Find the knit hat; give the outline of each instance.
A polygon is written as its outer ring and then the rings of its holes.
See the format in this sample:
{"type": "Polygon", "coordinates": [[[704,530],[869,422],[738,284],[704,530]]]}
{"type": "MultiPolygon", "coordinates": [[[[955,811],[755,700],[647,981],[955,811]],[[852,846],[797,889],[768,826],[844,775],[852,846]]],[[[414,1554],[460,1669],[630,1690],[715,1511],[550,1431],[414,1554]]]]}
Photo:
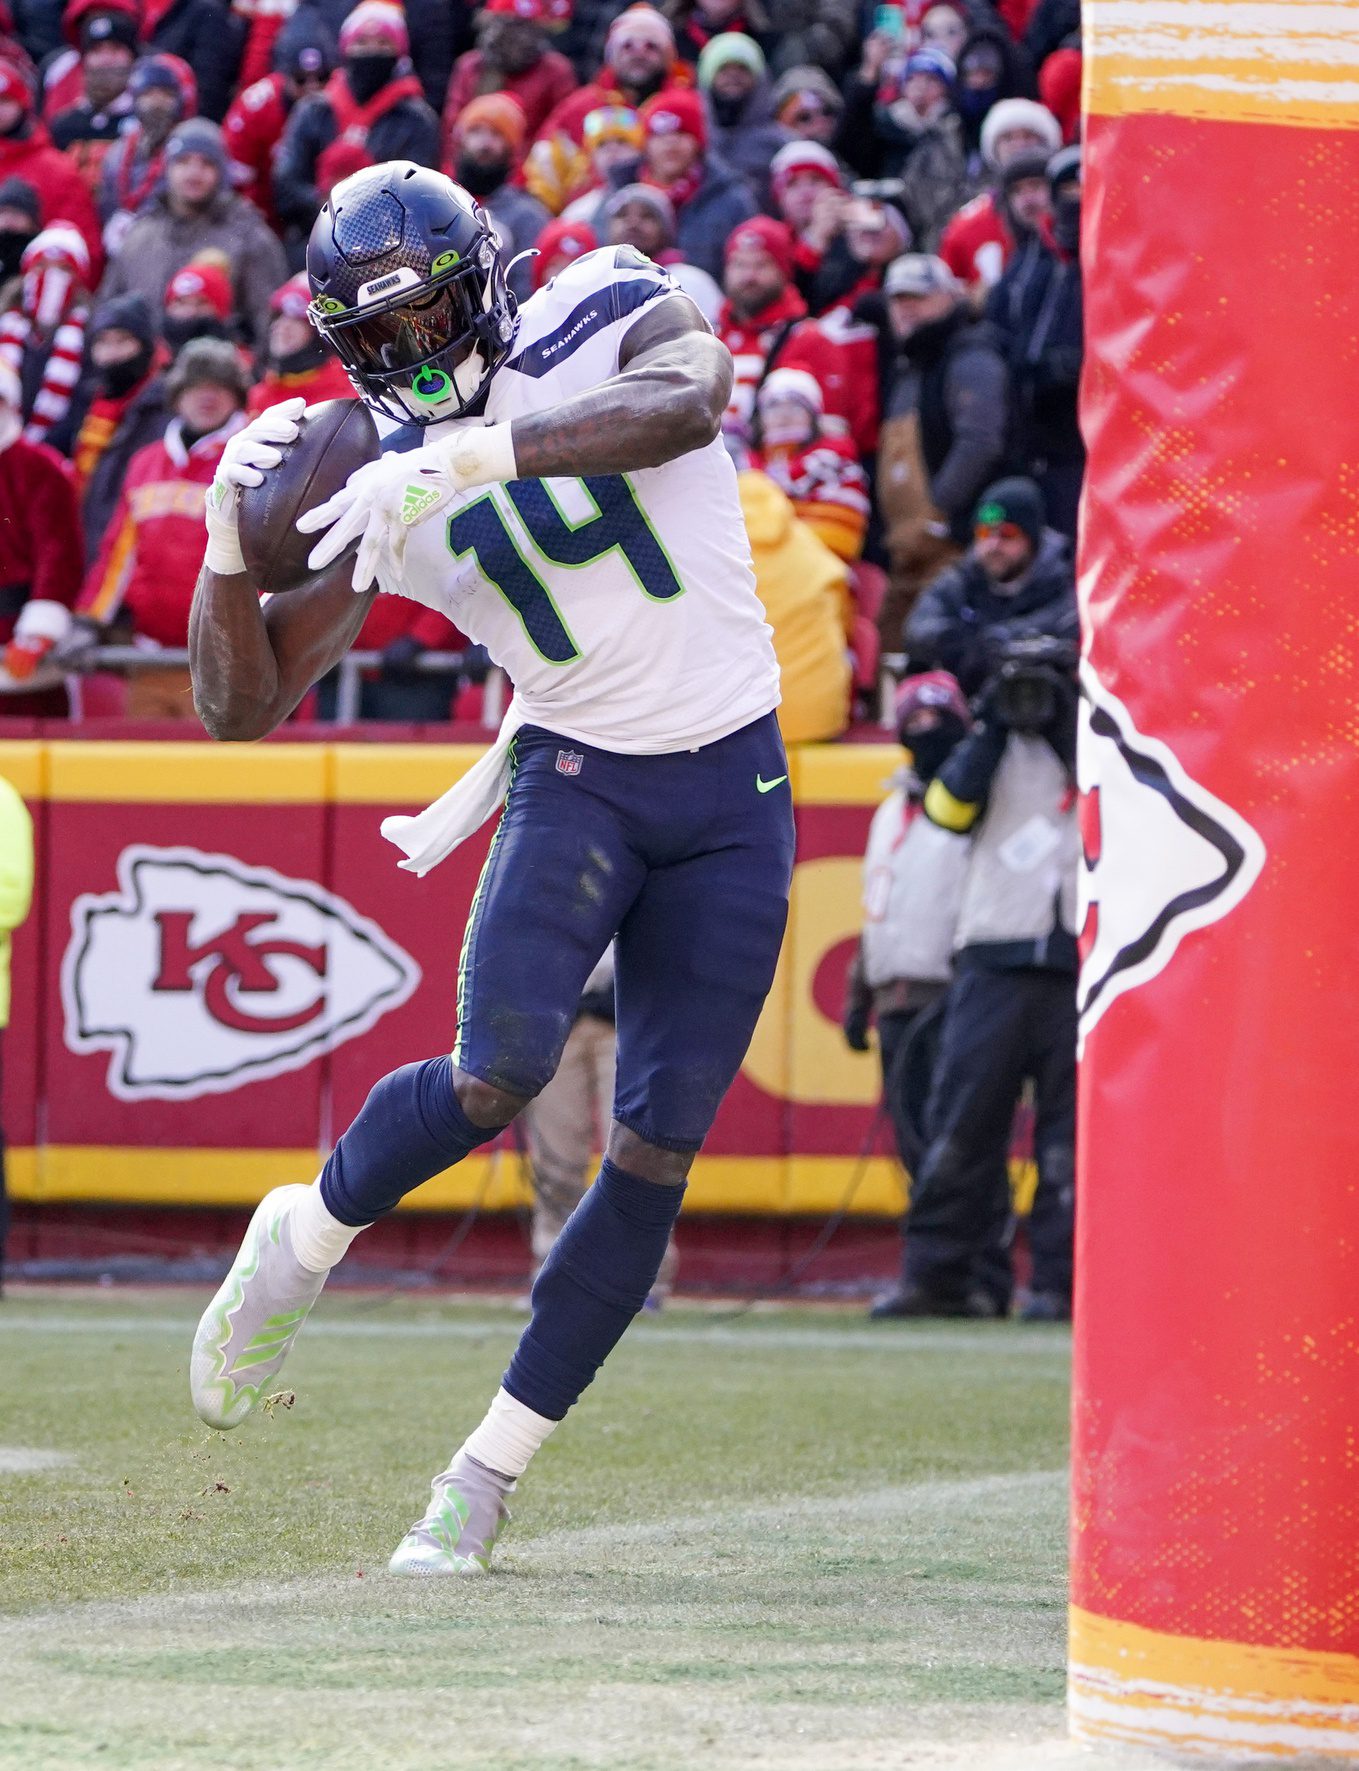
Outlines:
{"type": "Polygon", "coordinates": [[[1047,165],[1047,176],[1054,196],[1061,184],[1073,180],[1080,180],[1082,173],[1082,148],[1078,143],[1063,148],[1052,156],[1047,165]]]}
{"type": "Polygon", "coordinates": [[[137,97],[151,90],[168,90],[179,99],[181,117],[192,117],[197,110],[197,82],[192,70],[180,57],[165,52],[141,57],[134,65],[130,75],[127,90],[134,103],[137,97]]]}
{"type": "Polygon", "coordinates": [[[1046,149],[1037,148],[1023,150],[1007,161],[1000,175],[1001,190],[1008,193],[1014,185],[1026,179],[1039,178],[1046,179],[1048,162],[1051,157],[1046,149]]]}
{"type": "Polygon", "coordinates": [[[994,483],[983,492],[974,511],[973,527],[993,526],[1009,522],[1020,528],[1036,550],[1039,546],[1045,524],[1045,509],[1040,489],[1033,480],[1020,476],[1011,476],[994,483]]]}
{"type": "Polygon", "coordinates": [[[336,39],[312,9],[302,8],[286,21],[275,40],[272,58],[273,69],[295,79],[310,76],[327,77],[336,65],[338,54],[336,39]]]}
{"type": "Polygon", "coordinates": [[[756,216],[738,225],[727,238],[723,261],[729,261],[733,254],[740,250],[754,250],[763,252],[773,259],[787,279],[791,279],[794,273],[796,248],[793,234],[786,223],[767,216],[756,216]]]}
{"type": "Polygon", "coordinates": [[[92,48],[108,43],[118,44],[135,53],[139,46],[139,29],[136,19],[126,12],[119,10],[87,14],[80,23],[79,48],[82,55],[92,48]]]}
{"type": "Polygon", "coordinates": [[[587,113],[582,124],[583,139],[588,150],[609,142],[623,142],[638,149],[642,147],[644,138],[641,124],[637,112],[630,107],[621,105],[602,105],[587,113]]]}
{"type": "Polygon", "coordinates": [[[96,306],[88,330],[88,338],[92,341],[102,333],[114,330],[126,331],[147,349],[153,347],[156,337],[156,328],[149,305],[141,295],[128,294],[110,298],[96,306]]]}
{"type": "Polygon", "coordinates": [[[616,17],[608,30],[605,49],[605,62],[612,66],[612,52],[617,41],[626,37],[641,38],[651,42],[672,59],[675,53],[675,41],[672,28],[664,16],[652,6],[640,3],[629,6],[616,17]]]}
{"type": "Polygon", "coordinates": [[[541,288],[553,271],[555,261],[562,258],[573,260],[599,247],[599,240],[594,230],[587,224],[558,218],[547,225],[537,239],[538,256],[533,260],[532,285],[535,291],[541,288]]]}
{"type": "Polygon", "coordinates": [[[951,714],[967,729],[971,724],[971,716],[967,701],[955,677],[946,671],[936,670],[908,677],[899,684],[895,698],[895,721],[899,732],[914,715],[925,710],[951,714]]]}
{"type": "Polygon", "coordinates": [[[522,103],[508,92],[494,92],[474,98],[459,112],[456,122],[456,130],[459,135],[477,126],[490,128],[500,135],[516,159],[523,152],[527,134],[527,119],[522,103]]]}
{"type": "Polygon", "coordinates": [[[782,113],[794,100],[806,95],[812,96],[838,117],[844,109],[843,97],[824,70],[811,64],[802,64],[789,69],[779,77],[772,90],[771,102],[775,119],[783,121],[782,113]]]}
{"type": "Polygon", "coordinates": [[[961,291],[961,284],[944,260],[932,255],[908,253],[898,257],[888,265],[884,281],[884,294],[889,297],[901,295],[923,296],[947,291],[956,293],[961,291]]]}
{"type": "Polygon", "coordinates": [[[704,92],[711,88],[715,76],[721,68],[734,64],[745,67],[756,80],[763,78],[767,70],[765,58],[758,44],[746,34],[738,31],[727,31],[714,36],[703,48],[697,63],[697,83],[704,92]]]}
{"type": "Polygon", "coordinates": [[[168,167],[181,157],[190,154],[201,155],[215,165],[223,179],[227,177],[228,165],[226,152],[219,126],[205,118],[190,118],[178,124],[170,134],[165,147],[165,160],[168,167]]]}
{"type": "Polygon", "coordinates": [[[914,74],[930,74],[951,89],[956,79],[956,70],[954,62],[943,50],[931,45],[923,45],[908,55],[904,69],[904,76],[908,78],[914,74]]]}
{"type": "Polygon", "coordinates": [[[170,369],[166,381],[166,399],[171,406],[190,387],[206,384],[221,386],[234,392],[243,403],[249,391],[250,383],[243,360],[235,345],[224,339],[198,338],[190,341],[183,347],[170,369]]]}
{"type": "Polygon", "coordinates": [[[483,15],[496,15],[516,17],[552,30],[564,29],[572,17],[572,0],[487,0],[482,9],[483,15]]]}
{"type": "Polygon", "coordinates": [[[692,136],[703,146],[707,140],[707,121],[703,101],[697,92],[689,89],[675,89],[653,95],[641,108],[639,116],[646,138],[683,133],[692,136]]]}
{"type": "Polygon", "coordinates": [[[1051,154],[1061,145],[1061,131],[1057,120],[1045,106],[1024,98],[1008,98],[997,101],[987,114],[980,131],[980,148],[984,161],[994,170],[1001,170],[996,155],[996,145],[1000,137],[1013,131],[1027,131],[1037,136],[1051,154]]]}
{"type": "Polygon", "coordinates": [[[89,249],[84,238],[72,223],[57,220],[38,233],[25,248],[20,261],[20,269],[26,273],[41,261],[59,261],[82,282],[88,285],[90,273],[89,249]]]}
{"type": "Polygon", "coordinates": [[[398,58],[409,54],[409,37],[404,10],[392,0],[361,0],[345,18],[339,31],[339,47],[342,55],[346,54],[356,38],[361,35],[378,35],[398,58]]]}
{"type": "Polygon", "coordinates": [[[799,140],[788,143],[778,151],[771,163],[772,191],[777,199],[791,180],[798,175],[810,173],[817,175],[833,188],[843,188],[843,179],[838,160],[830,150],[818,143],[806,140],[799,140]]]}
{"type": "Polygon", "coordinates": [[[29,216],[36,228],[41,220],[41,206],[38,192],[32,183],[19,177],[11,177],[0,182],[0,209],[16,209],[29,216]]]}
{"type": "Polygon", "coordinates": [[[635,182],[621,187],[608,198],[603,206],[606,219],[612,220],[625,205],[632,203],[640,203],[652,209],[665,228],[668,240],[674,241],[676,223],[674,207],[667,195],[657,187],[639,182],[635,182]]]}
{"type": "Polygon", "coordinates": [[[298,272],[272,293],[269,304],[271,315],[285,315],[292,318],[306,318],[311,299],[310,285],[305,272],[298,272]]]}
{"type": "Polygon", "coordinates": [[[820,417],[824,410],[824,399],[821,387],[814,376],[806,370],[776,367],[766,375],[758,390],[757,406],[762,408],[766,403],[795,402],[802,405],[815,417],[820,417]]]}
{"type": "Polygon", "coordinates": [[[211,260],[191,262],[175,272],[167,284],[164,300],[167,307],[172,302],[202,298],[208,300],[219,318],[224,321],[230,317],[235,304],[229,275],[221,265],[211,260]]]}
{"type": "Polygon", "coordinates": [[[28,84],[17,66],[7,59],[0,59],[0,101],[11,102],[21,105],[26,113],[31,110],[33,102],[32,94],[28,84]]]}

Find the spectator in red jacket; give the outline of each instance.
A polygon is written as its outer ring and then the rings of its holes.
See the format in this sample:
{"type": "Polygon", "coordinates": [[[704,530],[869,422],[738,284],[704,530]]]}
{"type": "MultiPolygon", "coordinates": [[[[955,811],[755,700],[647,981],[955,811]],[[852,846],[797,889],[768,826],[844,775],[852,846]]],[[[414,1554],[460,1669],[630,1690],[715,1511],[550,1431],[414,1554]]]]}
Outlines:
{"type": "Polygon", "coordinates": [[[786,223],[759,216],[736,227],[727,244],[723,286],[726,297],[716,331],[733,355],[735,375],[731,399],[723,422],[730,446],[748,445],[758,387],[775,365],[807,369],[821,388],[825,412],[843,421],[842,429],[848,429],[847,389],[843,353],[807,315],[806,305],[793,283],[794,241],[786,223]]]}
{"type": "Polygon", "coordinates": [[[947,225],[940,239],[939,255],[958,279],[979,296],[995,284],[1014,252],[1016,239],[1002,189],[1006,169],[1017,156],[1041,152],[1044,164],[1062,143],[1058,121],[1045,107],[1025,98],[1009,98],[996,103],[985,118],[980,137],[982,157],[996,185],[964,205],[947,225]]]}
{"type": "Polygon", "coordinates": [[[81,527],[76,492],[65,463],[45,445],[26,442],[21,436],[20,389],[14,370],[0,362],[0,641],[5,647],[0,675],[0,715],[62,718],[70,711],[67,692],[49,657],[71,627],[70,609],[79,588],[81,565],[81,527]]]}
{"type": "Polygon", "coordinates": [[[335,43],[323,26],[308,14],[296,14],[279,35],[275,43],[272,72],[239,92],[229,107],[222,128],[234,187],[275,223],[278,219],[273,210],[272,165],[274,153],[295,103],[322,90],[335,67],[337,54],[335,43]]]}
{"type": "Polygon", "coordinates": [[[354,398],[354,389],[341,363],[324,345],[307,317],[311,296],[306,274],[302,271],[283,284],[273,295],[262,379],[249,391],[248,412],[251,417],[288,398],[303,397],[310,405],[337,398],[354,398]]]}
{"type": "Polygon", "coordinates": [[[639,112],[644,134],[644,168],[641,180],[663,191],[674,208],[676,243],[684,258],[715,276],[720,273],[727,242],[736,227],[756,214],[757,206],[747,183],[708,145],[706,108],[698,92],[676,89],[649,99],[639,112]]]}
{"type": "Polygon", "coordinates": [[[38,193],[41,223],[45,227],[57,220],[68,222],[79,231],[88,249],[91,276],[96,280],[104,264],[99,222],[91,194],[74,162],[53,145],[46,129],[34,116],[31,92],[14,64],[0,59],[0,181],[20,177],[38,193]]]}
{"type": "Polygon", "coordinates": [[[538,133],[541,140],[548,140],[559,135],[567,137],[572,145],[579,147],[583,139],[584,119],[600,106],[621,105],[637,110],[648,99],[663,92],[687,89],[693,85],[692,71],[676,57],[674,35],[668,22],[656,9],[639,1],[617,15],[607,34],[604,65],[595,79],[559,103],[538,133]]]}
{"type": "MultiPolygon", "coordinates": [[[[190,343],[175,361],[165,385],[173,416],[161,441],[138,452],[130,462],[118,504],[80,597],[80,608],[105,626],[121,617],[141,639],[161,647],[186,646],[190,607],[203,553],[203,501],[227,441],[244,423],[249,380],[235,348],[223,340],[199,339],[190,343]]],[[[130,682],[127,709],[132,718],[193,718],[193,707],[188,668],[173,667],[137,673],[130,682]]]]}
{"type": "MultiPolygon", "coordinates": [[[[115,23],[114,35],[121,37],[128,24],[132,27],[132,52],[122,78],[123,89],[132,63],[141,51],[141,0],[69,0],[61,11],[60,30],[66,46],[44,57],[40,49],[41,75],[37,86],[39,111],[50,127],[56,117],[81,101],[88,91],[85,56],[88,28],[96,18],[115,23]]],[[[110,81],[103,94],[105,102],[118,96],[110,81]]],[[[94,40],[106,41],[108,33],[98,32],[94,40]]]]}
{"type": "Polygon", "coordinates": [[[133,104],[126,88],[139,48],[138,20],[126,11],[101,8],[87,10],[80,23],[78,67],[81,87],[73,102],[48,116],[54,145],[71,155],[92,193],[97,189],[104,157],[129,120],[133,104]]]}
{"type": "Polygon", "coordinates": [[[571,18],[571,0],[487,0],[477,19],[478,46],[457,58],[442,113],[442,150],[445,161],[450,157],[459,116],[475,98],[500,91],[514,96],[525,114],[527,137],[533,139],[558,105],[576,90],[578,83],[571,62],[551,45],[551,33],[559,32],[571,18]]]}
{"type": "Polygon", "coordinates": [[[538,240],[538,254],[532,261],[532,292],[536,292],[561,270],[577,258],[598,248],[600,242],[593,229],[586,224],[559,218],[545,227],[538,240]]]}

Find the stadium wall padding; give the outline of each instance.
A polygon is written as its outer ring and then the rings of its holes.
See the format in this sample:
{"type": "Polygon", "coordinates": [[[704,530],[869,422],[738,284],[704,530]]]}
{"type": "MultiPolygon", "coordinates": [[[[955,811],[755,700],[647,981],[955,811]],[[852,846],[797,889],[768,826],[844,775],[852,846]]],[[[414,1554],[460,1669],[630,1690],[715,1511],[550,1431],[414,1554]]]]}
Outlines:
{"type": "MultiPolygon", "coordinates": [[[[14,1012],[4,1039],[3,1104],[11,1190],[16,1199],[247,1205],[282,1180],[308,1180],[377,1077],[399,1064],[451,1048],[462,928],[494,822],[422,881],[402,872],[377,827],[388,811],[421,808],[451,784],[481,753],[475,745],[321,742],[219,747],[201,742],[98,742],[48,737],[0,742],[0,767],[34,812],[38,871],[33,914],[14,938],[14,1012]]],[[[838,1029],[844,972],[859,925],[859,868],[868,822],[901,755],[890,745],[795,748],[789,759],[800,839],[789,929],[775,987],[748,1056],[692,1177],[691,1211],[820,1215],[846,1203],[854,1213],[897,1215],[905,1187],[884,1126],[870,1142],[879,1090],[876,1056],[850,1053],[838,1029]]],[[[509,1138],[424,1186],[407,1203],[416,1208],[509,1207],[527,1197],[519,1158],[509,1138]]]]}

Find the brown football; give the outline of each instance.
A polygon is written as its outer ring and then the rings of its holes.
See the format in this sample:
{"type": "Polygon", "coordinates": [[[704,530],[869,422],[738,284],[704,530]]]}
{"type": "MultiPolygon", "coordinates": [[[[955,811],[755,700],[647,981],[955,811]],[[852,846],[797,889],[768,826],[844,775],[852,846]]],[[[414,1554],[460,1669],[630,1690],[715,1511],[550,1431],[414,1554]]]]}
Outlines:
{"type": "MultiPolygon", "coordinates": [[[[239,538],[247,572],[258,590],[278,594],[299,589],[314,576],[307,564],[308,555],[321,539],[321,534],[300,534],[294,525],[298,516],[331,498],[357,469],[379,457],[379,436],[369,409],[358,399],[333,399],[308,409],[302,416],[298,438],[290,445],[281,445],[282,462],[275,468],[265,471],[261,486],[242,489],[239,506],[239,538]]],[[[342,558],[350,562],[357,551],[357,541],[342,558]]]]}

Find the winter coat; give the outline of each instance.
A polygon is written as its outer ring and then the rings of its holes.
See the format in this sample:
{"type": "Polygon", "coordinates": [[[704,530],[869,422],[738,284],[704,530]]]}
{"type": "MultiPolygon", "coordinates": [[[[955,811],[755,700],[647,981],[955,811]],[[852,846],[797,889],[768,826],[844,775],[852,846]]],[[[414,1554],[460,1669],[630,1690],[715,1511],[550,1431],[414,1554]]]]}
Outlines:
{"type": "Polygon", "coordinates": [[[709,148],[746,181],[760,206],[772,212],[770,169],[773,158],[793,137],[792,133],[774,120],[772,104],[772,84],[766,74],[757,84],[746,103],[740,120],[730,125],[721,125],[713,114],[710,100],[709,148]]]}
{"type": "Polygon", "coordinates": [[[66,0],[10,0],[10,10],[14,20],[16,34],[33,60],[38,63],[63,46],[65,40],[62,27],[63,14],[66,9],[66,0]]]}
{"type": "Polygon", "coordinates": [[[733,357],[734,377],[730,400],[723,421],[724,431],[740,439],[748,438],[758,389],[771,367],[798,368],[809,372],[820,386],[826,413],[849,422],[848,395],[843,354],[819,323],[806,317],[806,306],[790,284],[780,297],[747,320],[738,320],[728,303],[724,303],[714,329],[733,357]]]}
{"type": "Polygon", "coordinates": [[[989,290],[998,280],[1014,254],[1015,242],[1000,200],[994,191],[986,191],[963,206],[946,226],[939,241],[938,254],[958,279],[973,290],[989,290]]]}
{"type": "Polygon", "coordinates": [[[848,437],[817,436],[808,444],[796,450],[752,451],[747,466],[766,475],[789,497],[795,512],[839,558],[852,565],[862,554],[869,514],[869,490],[867,478],[848,437]]]}
{"type": "MultiPolygon", "coordinates": [[[[285,224],[306,234],[324,202],[325,192],[318,187],[318,160],[341,134],[336,112],[327,91],[307,97],[293,108],[278,147],[272,172],[275,209],[285,224]]],[[[432,168],[438,165],[438,117],[420,97],[402,96],[374,121],[362,146],[370,163],[408,159],[432,168]]]]}
{"type": "Polygon", "coordinates": [[[252,418],[276,404],[291,398],[303,397],[310,406],[338,398],[354,399],[354,389],[342,364],[334,356],[328,356],[313,368],[294,373],[281,374],[271,368],[250,391],[247,402],[247,414],[252,418]]]}
{"type": "Polygon", "coordinates": [[[768,57],[777,46],[778,38],[772,26],[768,10],[759,0],[739,0],[736,10],[715,29],[707,25],[700,14],[694,0],[664,0],[659,9],[671,24],[679,57],[691,65],[696,64],[708,42],[720,32],[742,34],[754,40],[768,57]]]}
{"type": "Polygon", "coordinates": [[[221,251],[229,260],[235,308],[249,329],[252,342],[261,343],[268,332],[270,297],[286,278],[287,268],[282,246],[256,208],[230,191],[221,192],[204,215],[179,218],[170,212],[166,193],[161,189],[135,218],[106,274],[100,292],[101,299],[131,293],[142,294],[154,314],[162,311],[168,280],[200,251],[221,251]]]}
{"type": "Polygon", "coordinates": [[[82,566],[81,529],[77,496],[68,466],[51,448],[19,439],[0,452],[0,645],[9,641],[22,606],[29,600],[49,600],[71,607],[79,589],[82,566]]]}
{"type": "Polygon", "coordinates": [[[746,182],[716,154],[709,151],[705,157],[703,179],[694,195],[678,208],[676,226],[676,245],[687,261],[705,270],[716,280],[721,280],[727,238],[737,226],[757,214],[757,205],[746,182]]]}
{"type": "Polygon", "coordinates": [[[248,30],[247,20],[222,0],[171,0],[150,30],[148,49],[155,53],[177,55],[190,66],[198,84],[198,113],[218,123],[223,119],[235,88],[248,30]]]}
{"type": "Polygon", "coordinates": [[[1081,13],[1080,0],[1039,0],[1025,31],[1024,45],[1034,68],[1040,71],[1044,61],[1070,37],[1079,36],[1081,29],[1081,13]]]}
{"type": "Polygon", "coordinates": [[[1080,265],[1035,235],[1025,242],[986,301],[986,318],[996,329],[1009,366],[1014,393],[1013,450],[1027,471],[1043,471],[1048,464],[1084,465],[1085,451],[1078,423],[1077,403],[1083,352],[1083,297],[1080,265]]]}
{"type": "Polygon", "coordinates": [[[556,50],[548,50],[537,63],[522,73],[507,76],[489,64],[482,50],[471,50],[457,60],[442,108],[441,143],[445,158],[450,157],[457,118],[472,99],[487,92],[507,92],[519,102],[526,115],[526,141],[533,140],[558,104],[575,91],[579,83],[570,61],[556,50]]]}
{"type": "Polygon", "coordinates": [[[762,473],[742,473],[737,481],[755,571],[756,589],[771,628],[780,670],[782,699],[777,715],[786,743],[838,738],[848,724],[851,675],[842,621],[847,568],[794,513],[791,503],[774,482],[762,473]]]}
{"type": "MultiPolygon", "coordinates": [[[[426,101],[437,114],[441,108],[456,59],[470,44],[473,7],[464,0],[404,0],[412,66],[422,85],[426,101]]],[[[313,0],[306,10],[314,11],[337,42],[343,21],[354,8],[355,0],[313,0]]]]}
{"type": "Polygon", "coordinates": [[[775,48],[770,61],[771,70],[775,77],[793,66],[811,64],[822,67],[833,79],[840,80],[861,39],[858,0],[780,0],[774,11],[775,48]]]}
{"type": "Polygon", "coordinates": [[[162,440],[138,451],[130,461],[120,495],[97,556],[85,579],[79,602],[80,609],[105,624],[125,609],[137,634],[167,648],[187,645],[189,611],[203,555],[203,502],[228,438],[244,425],[244,414],[237,412],[224,428],[184,448],[179,420],[171,420],[162,440]]]}
{"type": "Polygon", "coordinates": [[[993,585],[972,552],[942,573],[922,592],[904,626],[903,639],[913,670],[942,669],[953,674],[968,697],[977,694],[989,679],[1005,650],[1016,640],[1040,635],[1076,642],[1079,636],[1072,553],[1068,541],[1051,530],[1045,531],[1032,565],[1017,586],[1008,586],[1004,595],[993,585]]]}
{"type": "Polygon", "coordinates": [[[233,183],[240,194],[270,216],[272,209],[272,160],[294,102],[283,74],[273,73],[247,87],[233,99],[223,124],[223,142],[231,164],[233,183]]]}
{"type": "Polygon", "coordinates": [[[90,191],[73,159],[53,146],[45,128],[36,122],[25,136],[0,138],[0,182],[13,178],[22,179],[37,191],[40,208],[40,227],[45,228],[58,219],[70,222],[85,240],[90,256],[92,280],[98,278],[105,262],[99,220],[90,191]]]}
{"type": "Polygon", "coordinates": [[[921,127],[903,100],[874,107],[874,128],[884,148],[881,176],[901,178],[904,188],[900,201],[912,229],[914,252],[935,253],[940,234],[952,217],[975,190],[969,180],[961,120],[951,111],[945,112],[921,127]]]}
{"type": "MultiPolygon", "coordinates": [[[[539,235],[552,218],[546,207],[534,196],[520,187],[506,182],[484,202],[503,245],[503,262],[507,264],[518,254],[534,246],[539,235]]],[[[509,273],[509,285],[518,300],[524,301],[532,291],[533,260],[525,259],[509,273]]]]}

